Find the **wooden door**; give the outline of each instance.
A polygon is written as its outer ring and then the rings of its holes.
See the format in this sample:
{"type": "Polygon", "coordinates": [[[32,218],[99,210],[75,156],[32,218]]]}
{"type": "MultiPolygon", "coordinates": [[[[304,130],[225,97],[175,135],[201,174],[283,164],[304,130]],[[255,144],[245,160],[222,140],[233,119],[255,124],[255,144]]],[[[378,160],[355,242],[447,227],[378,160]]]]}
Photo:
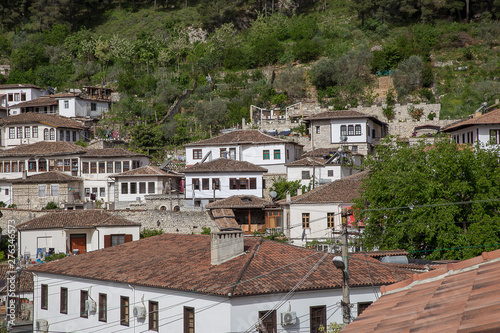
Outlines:
{"type": "Polygon", "coordinates": [[[71,253],[74,253],[74,250],[78,249],[78,254],[85,253],[86,251],[86,234],[71,234],[70,237],[70,247],[71,253]]]}

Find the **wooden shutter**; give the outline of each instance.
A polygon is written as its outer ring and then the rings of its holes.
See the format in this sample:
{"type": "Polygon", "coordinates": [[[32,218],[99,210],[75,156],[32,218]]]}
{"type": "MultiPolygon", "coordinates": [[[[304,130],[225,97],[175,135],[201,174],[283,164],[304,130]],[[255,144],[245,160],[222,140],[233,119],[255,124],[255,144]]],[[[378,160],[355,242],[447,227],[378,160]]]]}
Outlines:
{"type": "Polygon", "coordinates": [[[105,235],[104,238],[104,248],[111,247],[111,235],[105,235]]]}
{"type": "Polygon", "coordinates": [[[130,242],[132,242],[133,238],[132,239],[132,234],[125,234],[124,240],[125,238],[125,243],[130,242]]]}

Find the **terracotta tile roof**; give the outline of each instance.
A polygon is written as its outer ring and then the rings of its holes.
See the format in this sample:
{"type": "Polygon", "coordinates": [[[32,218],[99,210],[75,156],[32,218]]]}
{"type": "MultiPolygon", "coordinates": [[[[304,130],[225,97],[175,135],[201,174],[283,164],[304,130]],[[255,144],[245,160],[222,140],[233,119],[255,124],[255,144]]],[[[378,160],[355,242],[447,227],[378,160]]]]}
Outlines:
{"type": "Polygon", "coordinates": [[[267,169],[255,165],[249,162],[222,158],[221,158],[210,161],[202,163],[196,164],[190,167],[181,170],[178,172],[187,173],[212,172],[214,173],[223,172],[267,172],[267,169]]]}
{"type": "Polygon", "coordinates": [[[295,161],[285,164],[285,166],[322,166],[326,165],[326,161],[322,158],[314,157],[305,157],[295,161]]]}
{"type": "Polygon", "coordinates": [[[384,295],[371,305],[353,322],[343,329],[341,333],[362,332],[500,332],[500,318],[497,313],[500,308],[500,250],[489,252],[483,252],[482,256],[456,263],[447,265],[432,271],[414,275],[409,279],[380,289],[384,295]]]}
{"type": "Polygon", "coordinates": [[[14,184],[29,183],[59,183],[78,182],[82,182],[82,179],[78,177],[74,177],[66,174],[59,171],[51,171],[47,172],[41,173],[29,176],[25,179],[19,178],[21,179],[14,179],[10,182],[14,184]]]}
{"type": "MultiPolygon", "coordinates": [[[[24,268],[20,277],[19,284],[21,292],[33,292],[33,275],[24,268]]],[[[11,272],[16,270],[11,269],[9,265],[3,264],[0,267],[0,289],[4,287],[6,283],[5,278],[7,272],[11,272]]],[[[16,276],[16,289],[17,287],[17,276],[14,272],[8,275],[11,276],[16,276]]],[[[7,288],[0,292],[0,295],[5,295],[7,291],[7,288]]]]}
{"type": "Polygon", "coordinates": [[[0,119],[0,126],[7,126],[16,124],[37,123],[45,124],[50,125],[54,127],[60,127],[76,129],[84,129],[87,127],[75,120],[60,116],[47,114],[37,113],[28,112],[17,115],[13,115],[2,119],[0,119]]]}
{"type": "Polygon", "coordinates": [[[87,150],[82,147],[69,142],[61,141],[41,141],[33,144],[16,146],[16,147],[0,151],[0,157],[21,156],[34,156],[32,155],[41,156],[65,155],[68,154],[84,154],[87,150]]]}
{"type": "Polygon", "coordinates": [[[12,107],[19,108],[31,107],[44,106],[56,106],[58,105],[58,101],[54,98],[51,96],[45,95],[40,96],[42,97],[28,101],[19,103],[12,107]]]}
{"type": "Polygon", "coordinates": [[[220,231],[228,228],[235,229],[241,229],[235,218],[235,217],[234,213],[232,209],[221,209],[217,208],[219,209],[212,209],[211,212],[212,217],[218,226],[220,231]]]}
{"type": "Polygon", "coordinates": [[[333,151],[333,153],[335,152],[339,149],[337,148],[319,148],[303,153],[302,158],[307,157],[324,157],[328,156],[328,158],[333,151]]]}
{"type": "Polygon", "coordinates": [[[140,226],[141,224],[116,216],[110,214],[101,210],[86,210],[82,211],[68,211],[52,213],[42,216],[20,224],[17,227],[18,230],[51,229],[58,228],[89,228],[109,226],[140,226]]]}
{"type": "Polygon", "coordinates": [[[145,176],[154,176],[177,177],[181,177],[183,176],[173,171],[169,172],[167,172],[155,166],[148,165],[128,171],[126,172],[114,175],[114,177],[122,177],[145,176]]]}
{"type": "Polygon", "coordinates": [[[55,98],[66,98],[79,97],[80,95],[80,93],[60,92],[62,93],[53,94],[52,97],[55,98]]]}
{"type": "MultiPolygon", "coordinates": [[[[342,288],[342,274],[331,262],[333,254],[325,253],[259,238],[245,237],[244,242],[246,255],[241,255],[218,265],[211,265],[210,243],[211,237],[207,235],[162,234],[144,239],[43,264],[32,267],[30,271],[85,278],[170,289],[212,294],[226,296],[230,293],[235,296],[288,292],[318,263],[317,267],[305,281],[299,285],[297,291],[342,288]]],[[[350,285],[354,287],[387,284],[405,279],[410,276],[407,271],[390,267],[370,258],[359,260],[354,255],[350,263],[350,285]]]]}
{"type": "Polygon", "coordinates": [[[444,132],[449,132],[476,125],[496,125],[500,124],[500,108],[495,110],[487,113],[473,118],[456,122],[445,127],[440,131],[444,132]]]}
{"type": "MultiPolygon", "coordinates": [[[[291,203],[298,204],[329,203],[352,203],[354,199],[358,198],[361,188],[362,179],[368,175],[368,171],[363,171],[347,177],[318,187],[306,193],[291,198],[291,203]]],[[[279,204],[287,204],[286,199],[278,201],[279,204]]]]}
{"type": "Polygon", "coordinates": [[[104,148],[102,149],[87,149],[87,152],[85,153],[85,157],[135,157],[146,156],[146,155],[130,151],[126,149],[122,148],[104,148]]]}
{"type": "Polygon", "coordinates": [[[280,143],[288,143],[297,144],[296,142],[278,138],[261,132],[258,130],[239,130],[224,134],[208,139],[193,143],[186,144],[185,147],[198,146],[226,145],[231,144],[257,144],[280,143]]]}
{"type": "Polygon", "coordinates": [[[7,89],[24,88],[28,88],[41,89],[41,88],[33,84],[2,84],[1,86],[0,84],[0,89],[7,89]]]}
{"type": "Polygon", "coordinates": [[[218,200],[205,205],[205,209],[226,208],[262,208],[266,205],[270,205],[273,203],[270,201],[256,196],[250,195],[234,195],[236,196],[231,196],[227,198],[218,200]]]}
{"type": "Polygon", "coordinates": [[[328,111],[309,116],[304,118],[305,121],[317,120],[336,119],[344,119],[363,118],[367,118],[381,125],[385,125],[387,124],[374,117],[357,111],[351,110],[340,110],[336,111],[328,111]]]}

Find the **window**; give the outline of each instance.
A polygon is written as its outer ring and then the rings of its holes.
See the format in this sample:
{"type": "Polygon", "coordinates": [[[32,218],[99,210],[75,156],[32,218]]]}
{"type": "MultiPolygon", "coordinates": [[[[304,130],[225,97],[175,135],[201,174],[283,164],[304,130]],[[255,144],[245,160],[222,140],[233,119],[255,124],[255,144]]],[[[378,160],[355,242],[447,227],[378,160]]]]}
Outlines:
{"type": "Polygon", "coordinates": [[[5,189],[5,193],[4,191],[5,195],[9,195],[9,189],[5,189]]]}
{"type": "Polygon", "coordinates": [[[372,129],[372,138],[376,138],[375,137],[376,132],[375,129],[372,129]]]}
{"type": "Polygon", "coordinates": [[[96,103],[91,103],[91,111],[97,111],[97,108],[96,103]]]}
{"type": "Polygon", "coordinates": [[[287,148],[286,153],[286,159],[289,160],[290,158],[290,153],[288,152],[290,152],[287,148]]]}
{"type": "Polygon", "coordinates": [[[220,190],[220,180],[217,178],[213,178],[212,181],[212,190],[220,190]]]}
{"type": "Polygon", "coordinates": [[[326,306],[312,306],[314,307],[310,307],[310,332],[313,333],[319,333],[323,331],[319,329],[321,326],[324,330],[324,328],[327,327],[326,316],[326,306]]]}
{"type": "Polygon", "coordinates": [[[341,125],[341,136],[346,136],[347,134],[347,126],[345,125],[341,125]]]}
{"type": "Polygon", "coordinates": [[[348,135],[350,136],[354,135],[354,126],[352,125],[348,125],[348,135]]]}
{"type": "Polygon", "coordinates": [[[4,172],[6,173],[10,173],[11,169],[10,171],[10,162],[5,162],[4,165],[4,172]]]}
{"type": "Polygon", "coordinates": [[[44,284],[42,284],[41,287],[41,300],[40,305],[41,303],[41,309],[47,310],[48,308],[48,285],[44,284]]]}
{"type": "Polygon", "coordinates": [[[245,182],[245,187],[246,185],[246,179],[242,178],[243,179],[234,178],[230,178],[230,180],[229,184],[230,190],[234,190],[239,189],[241,188],[240,184],[241,180],[244,180],[245,182]]]}
{"type": "Polygon", "coordinates": [[[334,177],[334,170],[328,170],[328,177],[334,177]]]}
{"type": "Polygon", "coordinates": [[[123,296],[121,296],[120,299],[120,324],[124,326],[129,326],[129,297],[123,296]]]}
{"type": "Polygon", "coordinates": [[[280,150],[274,150],[274,159],[281,159],[281,157],[280,150]]]}
{"type": "Polygon", "coordinates": [[[111,246],[115,246],[126,243],[125,242],[125,235],[111,235],[111,246]]]}
{"type": "Polygon", "coordinates": [[[19,172],[21,172],[25,171],[26,165],[25,166],[25,161],[20,161],[19,164],[19,172]]]}
{"type": "Polygon", "coordinates": [[[270,154],[269,150],[263,150],[263,159],[265,160],[269,160],[270,158],[270,154]]]}
{"type": "Polygon", "coordinates": [[[14,96],[14,101],[20,101],[20,93],[15,93],[14,96]]]}
{"type": "Polygon", "coordinates": [[[45,197],[46,195],[46,185],[38,185],[38,196],[41,197],[45,197]]]}
{"type": "Polygon", "coordinates": [[[226,148],[220,148],[220,158],[227,158],[227,155],[226,148]]]}
{"type": "Polygon", "coordinates": [[[361,314],[367,307],[373,303],[371,302],[358,302],[357,305],[357,316],[361,315],[361,314]]]}
{"type": "Polygon", "coordinates": [[[258,188],[256,186],[256,178],[250,178],[249,181],[250,189],[254,189],[258,188]]]}
{"type": "Polygon", "coordinates": [[[40,158],[38,162],[38,171],[47,171],[47,161],[45,159],[41,158],[40,158]]]}
{"type": "Polygon", "coordinates": [[[13,95],[14,94],[10,93],[8,95],[8,101],[13,101],[13,95]]]}
{"type": "Polygon", "coordinates": [[[101,197],[105,197],[105,191],[106,193],[105,188],[106,187],[102,187],[100,188],[99,189],[99,196],[101,197]]]}
{"type": "Polygon", "coordinates": [[[72,133],[73,138],[73,142],[76,142],[77,140],[77,133],[78,132],[74,131],[72,133]]]}
{"type": "Polygon", "coordinates": [[[121,186],[121,194],[128,194],[128,183],[122,183],[121,186]]]}
{"type": "Polygon", "coordinates": [[[90,188],[86,188],[84,189],[85,197],[90,197],[90,188]]]}
{"type": "Polygon", "coordinates": [[[122,162],[115,162],[115,173],[120,173],[122,172],[121,163],[122,162]]]}
{"type": "Polygon", "coordinates": [[[302,213],[302,228],[310,228],[310,213],[302,213]]]}
{"type": "Polygon", "coordinates": [[[105,166],[105,162],[99,162],[99,173],[101,174],[106,173],[105,166]]]}
{"type": "Polygon", "coordinates": [[[87,318],[88,318],[88,312],[86,309],[86,308],[85,304],[88,299],[88,291],[84,290],[81,290],[80,301],[80,317],[87,318]]]}
{"type": "Polygon", "coordinates": [[[368,137],[370,137],[371,131],[369,125],[366,125],[366,129],[367,133],[366,131],[368,137]]]}
{"type": "Polygon", "coordinates": [[[37,170],[37,161],[33,159],[30,159],[28,162],[28,171],[32,172],[36,172],[37,170]]]}
{"type": "Polygon", "coordinates": [[[269,313],[268,312],[270,311],[259,311],[259,322],[262,322],[263,329],[259,329],[258,332],[261,333],[277,332],[277,327],[276,312],[277,311],[273,310],[269,313]]]}
{"type": "Polygon", "coordinates": [[[65,109],[69,109],[69,100],[65,100],[64,103],[64,107],[65,109]]]}
{"type": "Polygon", "coordinates": [[[202,190],[209,190],[209,179],[207,178],[203,178],[202,181],[202,190]]]}
{"type": "Polygon", "coordinates": [[[137,183],[133,182],[131,182],[130,185],[130,194],[137,194],[137,183]]]}
{"type": "Polygon", "coordinates": [[[333,213],[327,213],[327,228],[334,228],[334,218],[335,214],[333,213]]]}
{"type": "Polygon", "coordinates": [[[107,295],[105,294],[99,293],[99,303],[98,316],[98,320],[102,322],[106,322],[107,320],[107,295]]]}
{"type": "Polygon", "coordinates": [[[18,169],[18,163],[17,161],[13,161],[12,164],[12,172],[16,172],[20,171],[18,169]]]}
{"type": "Polygon", "coordinates": [[[149,316],[149,330],[156,331],[158,331],[159,323],[159,309],[158,302],[150,301],[149,302],[149,312],[148,310],[149,316]]]}
{"type": "Polygon", "coordinates": [[[28,126],[26,126],[25,129],[25,138],[30,138],[31,136],[31,128],[28,126]]]}
{"type": "Polygon", "coordinates": [[[34,138],[38,138],[38,126],[33,126],[32,129],[32,137],[34,138]]]}
{"type": "Polygon", "coordinates": [[[353,144],[351,151],[352,149],[352,152],[358,152],[358,146],[354,146],[353,144]]]}
{"type": "Polygon", "coordinates": [[[123,164],[123,172],[126,172],[130,170],[130,162],[128,161],[124,161],[123,164]]]}
{"type": "Polygon", "coordinates": [[[155,194],[155,182],[148,182],[148,194],[155,194]]]}
{"type": "Polygon", "coordinates": [[[229,158],[235,160],[236,160],[236,148],[229,148],[229,158]]]}
{"type": "Polygon", "coordinates": [[[47,141],[49,140],[49,131],[48,129],[44,129],[44,140],[47,141]]]}
{"type": "Polygon", "coordinates": [[[192,182],[193,190],[200,190],[200,186],[199,179],[193,179],[192,182]]]}
{"type": "Polygon", "coordinates": [[[316,134],[320,134],[320,126],[316,126],[315,129],[316,127],[316,134]]]}
{"type": "Polygon", "coordinates": [[[246,189],[248,188],[247,179],[245,178],[240,178],[239,181],[239,189],[246,189]]]}
{"type": "Polygon", "coordinates": [[[139,194],[145,194],[146,192],[146,183],[144,182],[139,182],[139,194]]]}
{"type": "Polygon", "coordinates": [[[51,191],[51,196],[55,197],[59,196],[59,184],[52,184],[50,185],[51,191]]]}
{"type": "Polygon", "coordinates": [[[493,144],[499,144],[500,130],[490,130],[490,143],[493,144]]]}
{"type": "Polygon", "coordinates": [[[54,141],[55,139],[55,131],[54,129],[50,129],[50,140],[54,141]]]}
{"type": "Polygon", "coordinates": [[[361,125],[355,125],[355,135],[358,136],[362,135],[361,130],[361,125]]]}
{"type": "Polygon", "coordinates": [[[184,307],[184,333],[194,333],[195,331],[195,315],[194,308],[190,307],[184,307]]]}
{"type": "Polygon", "coordinates": [[[26,93],[21,93],[21,101],[26,101],[26,93]]]}
{"type": "Polygon", "coordinates": [[[92,188],[92,192],[93,194],[97,194],[98,188],[96,187],[97,188],[92,188]]]}
{"type": "Polygon", "coordinates": [[[10,127],[9,130],[9,139],[15,139],[15,129],[14,127],[10,127]]]}
{"type": "Polygon", "coordinates": [[[71,132],[70,131],[66,131],[66,141],[69,141],[67,142],[71,141],[71,132]]]}
{"type": "Polygon", "coordinates": [[[61,287],[60,292],[60,313],[65,314],[67,314],[68,306],[68,289],[63,287],[61,287]]]}
{"type": "Polygon", "coordinates": [[[105,164],[107,164],[107,173],[113,173],[113,163],[112,161],[109,161],[105,164]]]}
{"type": "Polygon", "coordinates": [[[193,159],[202,159],[202,150],[200,149],[194,149],[193,152],[193,159]]]}
{"type": "Polygon", "coordinates": [[[97,173],[97,162],[90,162],[90,173],[93,174],[97,173]]]}
{"type": "Polygon", "coordinates": [[[69,159],[64,159],[64,171],[68,171],[67,172],[71,171],[71,160],[69,159]]]}
{"type": "Polygon", "coordinates": [[[89,172],[89,162],[82,162],[82,173],[84,174],[88,174],[89,172]]]}
{"type": "Polygon", "coordinates": [[[302,179],[310,179],[310,171],[302,171],[302,179]]]}

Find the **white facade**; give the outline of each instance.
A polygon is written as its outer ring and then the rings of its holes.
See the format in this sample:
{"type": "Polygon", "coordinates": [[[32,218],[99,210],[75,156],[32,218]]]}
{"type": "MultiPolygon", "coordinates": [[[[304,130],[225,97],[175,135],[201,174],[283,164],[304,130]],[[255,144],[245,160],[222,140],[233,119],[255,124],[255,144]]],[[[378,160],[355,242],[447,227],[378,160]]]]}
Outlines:
{"type": "Polygon", "coordinates": [[[0,95],[6,94],[4,102],[0,106],[4,107],[9,108],[17,104],[39,98],[41,96],[47,94],[43,89],[39,88],[30,87],[24,86],[20,83],[19,87],[15,87],[3,88],[0,85],[0,95]]]}
{"type": "Polygon", "coordinates": [[[21,145],[30,144],[42,141],[65,141],[73,143],[79,140],[84,140],[84,132],[78,129],[61,128],[37,122],[38,123],[15,124],[7,125],[0,129],[0,147],[5,148],[10,148],[21,145]]]}
{"type": "Polygon", "coordinates": [[[200,162],[206,157],[205,161],[209,161],[223,157],[225,157],[240,161],[245,161],[268,169],[268,173],[285,173],[286,169],[285,164],[297,160],[302,154],[302,147],[296,144],[283,142],[284,143],[252,144],[205,146],[190,146],[186,147],[186,165],[189,166],[200,162]]]}
{"type": "Polygon", "coordinates": [[[61,229],[63,228],[49,229],[23,230],[18,232],[19,241],[18,244],[21,257],[28,254],[32,260],[38,257],[38,249],[43,249],[47,254],[52,247],[55,253],[69,253],[71,234],[85,235],[87,252],[105,248],[104,236],[109,235],[113,235],[132,234],[132,241],[139,240],[140,226],[119,226],[117,227],[104,227],[73,229],[61,229]]]}
{"type": "Polygon", "coordinates": [[[293,181],[300,180],[300,184],[307,187],[310,183],[314,176],[316,185],[320,185],[337,180],[341,179],[358,172],[358,170],[351,167],[347,167],[342,165],[336,164],[325,164],[327,165],[309,166],[287,166],[287,181],[293,181]]]}
{"type": "Polygon", "coordinates": [[[1,181],[0,182],[0,202],[4,202],[6,206],[12,204],[12,198],[13,200],[12,193],[12,185],[9,181],[3,180],[1,181]]]}
{"type": "Polygon", "coordinates": [[[57,98],[58,102],[59,115],[66,117],[98,117],[107,112],[109,108],[109,103],[104,101],[94,100],[88,100],[75,96],[73,97],[69,97],[57,98]]]}
{"type": "Polygon", "coordinates": [[[133,177],[116,177],[115,185],[118,189],[117,194],[118,197],[117,202],[123,202],[144,201],[146,195],[162,194],[165,187],[165,183],[168,182],[168,178],[164,177],[144,176],[137,176],[133,177]]]}
{"type": "MultiPolygon", "coordinates": [[[[259,312],[271,310],[284,298],[286,294],[274,294],[255,296],[243,296],[239,297],[215,296],[201,293],[154,288],[138,285],[60,276],[43,273],[34,273],[34,327],[40,319],[48,321],[50,332],[145,332],[149,330],[150,318],[148,314],[150,301],[158,302],[158,332],[184,332],[184,308],[188,307],[194,309],[194,331],[198,333],[247,332],[256,332],[255,324],[259,321],[259,312]],[[96,311],[89,312],[87,317],[80,316],[81,291],[88,291],[88,299],[96,302],[96,311]],[[127,297],[129,302],[129,326],[121,325],[121,297],[127,297]],[[60,313],[61,288],[68,288],[68,313],[60,313]],[[106,321],[99,321],[99,302],[100,294],[106,295],[106,321]],[[47,308],[42,310],[40,301],[42,284],[47,286],[47,308]],[[146,315],[144,319],[134,316],[134,306],[145,307],[146,315]]],[[[277,332],[310,332],[310,306],[325,306],[327,322],[342,323],[342,313],[340,307],[342,296],[342,289],[331,289],[327,290],[294,292],[288,302],[276,309],[276,324],[277,332]],[[296,313],[297,319],[295,325],[281,325],[281,314],[290,310],[296,313]]],[[[353,319],[357,314],[357,304],[375,301],[377,296],[374,287],[350,288],[353,319]]]]}
{"type": "Polygon", "coordinates": [[[353,118],[349,119],[331,119],[331,144],[340,144],[342,143],[347,145],[358,144],[373,144],[375,137],[381,138],[381,126],[374,123],[371,119],[363,118],[353,118]],[[340,140],[342,136],[346,138],[345,142],[340,140]]]}
{"type": "Polygon", "coordinates": [[[449,132],[451,137],[454,142],[461,144],[475,144],[479,141],[480,144],[485,145],[495,144],[496,145],[500,144],[500,124],[493,124],[491,125],[475,125],[453,131],[449,132]]]}

